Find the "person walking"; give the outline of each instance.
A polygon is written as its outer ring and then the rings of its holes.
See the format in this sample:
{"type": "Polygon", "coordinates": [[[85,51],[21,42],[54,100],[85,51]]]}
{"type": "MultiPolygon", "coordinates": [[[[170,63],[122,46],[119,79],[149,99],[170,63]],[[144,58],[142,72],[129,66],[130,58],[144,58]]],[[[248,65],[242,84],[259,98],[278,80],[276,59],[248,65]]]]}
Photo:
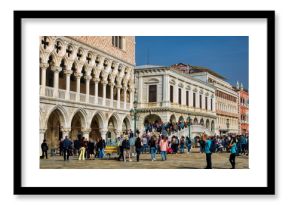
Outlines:
{"type": "Polygon", "coordinates": [[[180,140],[180,153],[184,153],[185,141],[185,139],[183,135],[180,140]]]}
{"type": "Polygon", "coordinates": [[[189,154],[191,149],[192,144],[191,139],[188,137],[186,137],[186,145],[188,152],[189,154]]]}
{"type": "Polygon", "coordinates": [[[79,156],[78,160],[85,160],[85,155],[86,147],[84,139],[83,138],[80,142],[79,156]]]}
{"type": "Polygon", "coordinates": [[[162,135],[159,145],[160,147],[160,151],[162,159],[162,161],[163,161],[167,160],[167,156],[168,142],[165,137],[165,136],[162,135]]]}
{"type": "Polygon", "coordinates": [[[149,141],[148,143],[149,149],[150,147],[151,160],[154,161],[156,160],[156,137],[154,134],[149,141]]]}
{"type": "Polygon", "coordinates": [[[126,157],[128,154],[129,161],[132,161],[130,157],[130,144],[128,139],[128,135],[125,135],[124,138],[123,143],[122,141],[123,155],[124,162],[126,162],[126,157]]]}
{"type": "Polygon", "coordinates": [[[48,147],[48,146],[46,142],[46,139],[44,139],[41,145],[42,153],[42,154],[41,158],[44,159],[44,154],[46,158],[47,160],[48,158],[48,153],[47,155],[48,147]]]}
{"type": "Polygon", "coordinates": [[[135,138],[133,134],[130,134],[129,137],[130,151],[131,157],[132,159],[135,155],[135,144],[136,136],[135,138]]]}
{"type": "Polygon", "coordinates": [[[139,162],[139,159],[142,148],[142,145],[140,137],[138,136],[135,141],[135,146],[136,154],[137,162],[139,162]]]}
{"type": "Polygon", "coordinates": [[[206,156],[206,160],[207,164],[206,169],[212,169],[212,165],[211,156],[212,155],[211,150],[211,146],[212,142],[206,134],[203,134],[203,140],[205,143],[205,151],[204,149],[206,156]]]}
{"type": "Polygon", "coordinates": [[[69,160],[69,154],[70,156],[69,152],[72,145],[72,143],[68,138],[68,136],[66,136],[63,142],[63,151],[64,161],[69,160]]]}
{"type": "Polygon", "coordinates": [[[101,138],[100,138],[97,144],[98,156],[98,158],[102,159],[104,156],[104,150],[106,146],[105,140],[101,138]]]}
{"type": "Polygon", "coordinates": [[[235,169],[235,160],[237,152],[237,147],[236,138],[233,138],[229,146],[230,151],[230,155],[229,160],[232,166],[231,170],[232,169],[235,169]]]}

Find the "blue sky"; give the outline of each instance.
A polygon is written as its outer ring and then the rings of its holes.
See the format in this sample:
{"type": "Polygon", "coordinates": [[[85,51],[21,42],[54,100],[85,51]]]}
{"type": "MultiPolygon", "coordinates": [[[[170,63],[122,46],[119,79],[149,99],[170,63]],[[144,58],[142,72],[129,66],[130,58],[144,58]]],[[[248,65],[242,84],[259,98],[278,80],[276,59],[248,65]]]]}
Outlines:
{"type": "Polygon", "coordinates": [[[136,65],[141,65],[148,64],[169,66],[173,64],[180,63],[206,67],[209,68],[225,77],[232,85],[236,85],[237,81],[242,82],[245,88],[248,88],[248,36],[170,36],[136,36],[136,65]]]}

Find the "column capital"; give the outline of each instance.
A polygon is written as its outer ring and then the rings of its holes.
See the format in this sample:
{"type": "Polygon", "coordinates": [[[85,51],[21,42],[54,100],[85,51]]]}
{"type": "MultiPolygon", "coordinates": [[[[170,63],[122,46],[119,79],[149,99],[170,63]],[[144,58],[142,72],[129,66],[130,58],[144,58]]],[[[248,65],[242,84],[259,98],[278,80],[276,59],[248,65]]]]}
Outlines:
{"type": "Polygon", "coordinates": [[[64,74],[68,76],[69,76],[74,72],[71,70],[64,70],[64,74]]]}
{"type": "Polygon", "coordinates": [[[92,78],[92,82],[93,81],[97,83],[101,82],[100,81],[100,78],[94,78],[96,77],[92,78]]]}
{"type": "Polygon", "coordinates": [[[64,132],[70,132],[71,130],[71,128],[61,128],[61,131],[64,132]]]}
{"type": "Polygon", "coordinates": [[[107,79],[106,81],[102,80],[101,82],[103,85],[107,85],[108,83],[107,79]]]}
{"type": "Polygon", "coordinates": [[[89,80],[93,79],[92,78],[90,75],[86,75],[85,77],[84,75],[84,79],[89,80]]]}
{"type": "Polygon", "coordinates": [[[128,87],[127,86],[123,86],[123,89],[127,91],[128,87]]]}
{"type": "Polygon", "coordinates": [[[81,73],[74,73],[74,75],[76,78],[80,78],[84,75],[81,73]]]}
{"type": "Polygon", "coordinates": [[[111,82],[108,84],[112,87],[116,86],[115,85],[115,83],[111,82]]]}
{"type": "Polygon", "coordinates": [[[99,130],[102,135],[107,133],[109,131],[106,129],[103,128],[99,129],[99,130]]]}
{"type": "Polygon", "coordinates": [[[57,66],[53,66],[52,65],[51,70],[55,72],[59,72],[63,69],[61,67],[57,66]]]}
{"type": "Polygon", "coordinates": [[[88,135],[91,131],[91,129],[84,129],[86,130],[82,130],[82,131],[84,135],[87,134],[88,135]]]}
{"type": "Polygon", "coordinates": [[[121,89],[122,87],[122,85],[121,84],[117,84],[116,87],[117,89],[121,89]]]}
{"type": "Polygon", "coordinates": [[[41,63],[40,66],[41,69],[47,69],[49,66],[49,64],[47,63],[41,63]]]}

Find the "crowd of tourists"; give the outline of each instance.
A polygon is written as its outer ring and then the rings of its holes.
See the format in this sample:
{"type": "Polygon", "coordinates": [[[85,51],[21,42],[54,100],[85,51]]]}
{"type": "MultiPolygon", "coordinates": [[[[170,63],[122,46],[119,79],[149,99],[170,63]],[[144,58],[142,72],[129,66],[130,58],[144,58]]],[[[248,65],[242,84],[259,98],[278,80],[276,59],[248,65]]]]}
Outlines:
{"type": "MultiPolygon", "coordinates": [[[[243,154],[248,156],[249,150],[249,139],[247,135],[242,135],[208,136],[204,133],[191,139],[187,136],[179,136],[173,134],[169,139],[169,133],[174,133],[188,126],[188,122],[167,123],[163,123],[159,120],[154,123],[147,124],[142,134],[137,130],[135,137],[131,129],[125,132],[124,132],[117,137],[114,143],[116,150],[117,160],[125,162],[132,161],[134,157],[138,163],[140,160],[140,155],[146,153],[150,154],[152,161],[156,161],[159,154],[162,161],[167,160],[167,155],[181,153],[179,154],[190,153],[192,148],[201,153],[205,153],[207,165],[206,168],[211,170],[212,166],[211,157],[212,153],[226,152],[230,154],[229,160],[233,168],[235,168],[235,157],[243,154]]],[[[68,160],[70,156],[77,156],[78,160],[93,160],[97,158],[101,159],[105,157],[106,146],[108,146],[104,139],[100,138],[95,141],[86,139],[79,133],[78,139],[73,141],[66,136],[65,139],[60,141],[59,148],[59,152],[65,161],[68,160]]],[[[42,153],[42,158],[47,158],[48,147],[46,141],[44,140],[41,146],[43,154],[42,153]]],[[[109,146],[113,145],[111,140],[109,146]]]]}

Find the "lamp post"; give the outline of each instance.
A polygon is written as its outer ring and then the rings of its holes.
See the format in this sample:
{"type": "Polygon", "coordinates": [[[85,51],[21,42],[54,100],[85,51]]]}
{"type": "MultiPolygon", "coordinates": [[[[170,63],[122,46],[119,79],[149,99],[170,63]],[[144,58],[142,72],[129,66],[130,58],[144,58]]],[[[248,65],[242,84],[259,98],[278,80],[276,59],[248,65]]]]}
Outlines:
{"type": "Polygon", "coordinates": [[[187,119],[189,123],[189,128],[188,126],[189,133],[189,137],[188,135],[189,139],[191,139],[190,134],[190,129],[191,125],[190,121],[191,123],[191,118],[189,114],[187,119]]]}
{"type": "Polygon", "coordinates": [[[137,127],[136,129],[137,114],[137,103],[136,99],[133,103],[133,109],[130,110],[131,117],[133,117],[134,121],[134,136],[137,137],[136,132],[137,127]]]}

